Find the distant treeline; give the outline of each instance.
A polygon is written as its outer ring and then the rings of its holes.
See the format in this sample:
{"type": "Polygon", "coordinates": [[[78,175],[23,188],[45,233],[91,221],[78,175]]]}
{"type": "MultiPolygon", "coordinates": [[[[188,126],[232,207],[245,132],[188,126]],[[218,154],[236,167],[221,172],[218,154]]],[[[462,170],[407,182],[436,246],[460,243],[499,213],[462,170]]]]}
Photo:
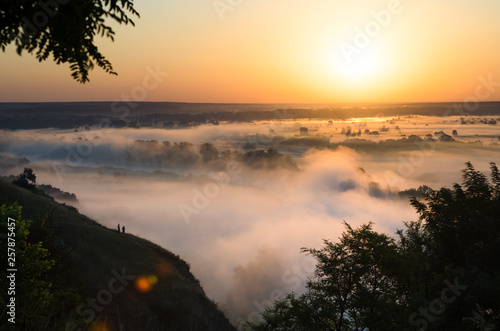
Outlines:
{"type": "Polygon", "coordinates": [[[167,141],[159,142],[155,140],[136,140],[133,144],[129,146],[121,152],[121,160],[124,166],[142,166],[151,167],[156,169],[171,168],[189,168],[199,165],[204,165],[214,169],[222,170],[227,168],[227,164],[231,162],[237,162],[254,169],[274,169],[278,168],[292,170],[298,170],[298,167],[294,159],[289,155],[282,154],[273,148],[261,149],[255,149],[251,148],[247,149],[243,152],[226,150],[220,151],[211,143],[205,143],[198,146],[188,142],[174,143],[167,141]]]}
{"type": "MultiPolygon", "coordinates": [[[[463,115],[454,111],[452,103],[417,104],[376,106],[372,107],[348,107],[300,108],[283,105],[237,104],[195,104],[173,103],[136,103],[84,102],[82,103],[0,103],[0,129],[30,129],[51,128],[68,129],[88,126],[109,125],[116,128],[127,127],[163,127],[168,129],[212,123],[217,124],[222,121],[229,122],[244,122],[310,118],[311,119],[346,119],[354,117],[399,116],[417,115],[440,116],[463,115]]],[[[500,102],[481,103],[471,115],[492,116],[500,115],[500,102]]]]}

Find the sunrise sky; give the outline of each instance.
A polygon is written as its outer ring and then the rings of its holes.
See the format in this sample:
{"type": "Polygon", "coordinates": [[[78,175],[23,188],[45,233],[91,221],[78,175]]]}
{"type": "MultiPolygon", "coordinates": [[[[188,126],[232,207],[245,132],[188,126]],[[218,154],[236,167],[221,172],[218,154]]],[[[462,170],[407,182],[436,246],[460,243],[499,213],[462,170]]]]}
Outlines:
{"type": "MultiPolygon", "coordinates": [[[[170,73],[153,89],[148,92],[143,101],[286,103],[400,102],[461,101],[474,94],[481,76],[500,82],[500,26],[498,22],[500,2],[489,0],[398,1],[378,0],[337,1],[331,0],[220,0],[163,1],[137,0],[135,6],[142,16],[136,20],[136,27],[114,25],[116,33],[115,43],[106,38],[98,41],[102,51],[112,63],[119,76],[108,75],[98,68],[91,72],[90,83],[82,85],[71,79],[68,65],[56,65],[52,60],[41,63],[26,53],[19,57],[12,46],[0,55],[0,102],[47,101],[114,101],[141,85],[148,74],[147,67],[170,73]],[[226,4],[231,10],[216,9],[214,4],[226,4]]],[[[500,86],[496,88],[487,101],[500,100],[500,86]]]]}

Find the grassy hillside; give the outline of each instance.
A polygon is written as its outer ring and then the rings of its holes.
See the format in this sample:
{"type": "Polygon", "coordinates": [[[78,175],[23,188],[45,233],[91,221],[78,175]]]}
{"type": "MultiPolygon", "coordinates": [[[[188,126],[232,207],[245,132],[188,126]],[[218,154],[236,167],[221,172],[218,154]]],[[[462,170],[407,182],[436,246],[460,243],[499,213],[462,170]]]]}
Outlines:
{"type": "Polygon", "coordinates": [[[69,207],[59,204],[50,198],[32,193],[25,189],[0,181],[0,205],[9,205],[16,203],[22,207],[22,218],[34,220],[34,224],[38,223],[45,227],[50,238],[46,238],[49,251],[57,257],[54,269],[58,272],[53,278],[53,291],[60,290],[76,293],[70,298],[61,297],[57,303],[59,311],[49,320],[38,323],[40,330],[51,325],[51,329],[86,330],[235,330],[213,302],[207,298],[197,279],[191,274],[187,263],[172,253],[148,241],[130,234],[119,234],[116,230],[106,228],[69,207]],[[41,223],[43,216],[47,214],[45,223],[41,223]]]}

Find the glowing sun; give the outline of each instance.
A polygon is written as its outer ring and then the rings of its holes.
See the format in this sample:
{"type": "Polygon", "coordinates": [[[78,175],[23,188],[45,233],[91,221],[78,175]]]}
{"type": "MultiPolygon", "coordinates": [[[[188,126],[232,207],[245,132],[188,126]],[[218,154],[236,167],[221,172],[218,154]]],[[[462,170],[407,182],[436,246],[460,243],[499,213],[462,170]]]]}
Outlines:
{"type": "Polygon", "coordinates": [[[362,84],[370,83],[377,79],[380,73],[384,70],[384,66],[378,52],[374,50],[364,49],[361,54],[357,54],[349,59],[349,61],[344,57],[336,57],[334,66],[335,73],[351,83],[362,84]]]}

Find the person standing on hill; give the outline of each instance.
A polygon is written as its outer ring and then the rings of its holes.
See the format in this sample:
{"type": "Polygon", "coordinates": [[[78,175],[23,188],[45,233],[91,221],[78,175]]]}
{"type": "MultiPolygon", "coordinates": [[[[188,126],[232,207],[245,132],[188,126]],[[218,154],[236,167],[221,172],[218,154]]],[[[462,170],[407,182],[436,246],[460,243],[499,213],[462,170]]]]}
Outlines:
{"type": "Polygon", "coordinates": [[[122,226],[122,233],[125,233],[125,226],[122,226]]]}
{"type": "Polygon", "coordinates": [[[118,233],[120,233],[120,224],[118,224],[118,233]]]}

